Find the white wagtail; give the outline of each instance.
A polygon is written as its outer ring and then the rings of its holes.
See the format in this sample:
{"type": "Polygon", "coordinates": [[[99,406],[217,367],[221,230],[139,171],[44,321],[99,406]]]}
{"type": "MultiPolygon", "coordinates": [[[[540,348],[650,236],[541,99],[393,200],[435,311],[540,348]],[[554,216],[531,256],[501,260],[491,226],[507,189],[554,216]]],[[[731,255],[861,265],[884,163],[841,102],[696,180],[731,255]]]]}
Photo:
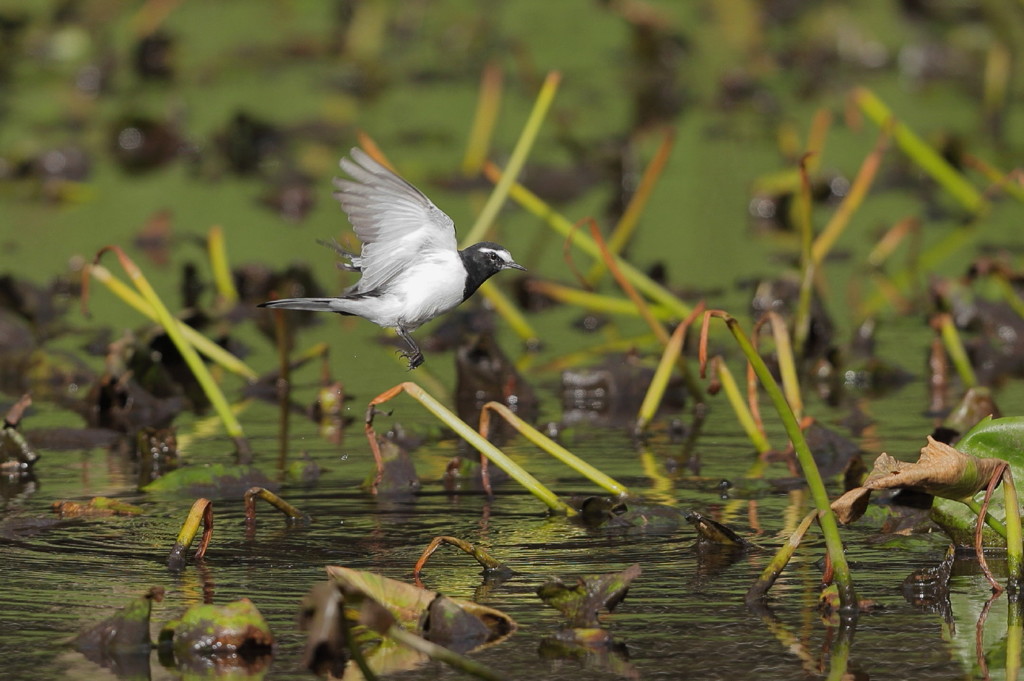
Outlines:
{"type": "Polygon", "coordinates": [[[352,179],[334,178],[334,192],[362,244],[361,253],[357,256],[334,245],[334,249],[352,263],[339,265],[342,269],[361,272],[360,280],[336,298],[290,298],[264,302],[261,307],[333,312],[362,317],[384,328],[394,328],[411,350],[403,354],[412,370],[424,362],[423,354],[410,335],[414,329],[457,306],[467,299],[491,276],[504,269],[526,269],[515,262],[507,249],[493,242],[482,242],[458,251],[453,221],[414,186],[377,162],[359,148],[352,148],[351,159],[341,158],[340,166],[352,179]]]}

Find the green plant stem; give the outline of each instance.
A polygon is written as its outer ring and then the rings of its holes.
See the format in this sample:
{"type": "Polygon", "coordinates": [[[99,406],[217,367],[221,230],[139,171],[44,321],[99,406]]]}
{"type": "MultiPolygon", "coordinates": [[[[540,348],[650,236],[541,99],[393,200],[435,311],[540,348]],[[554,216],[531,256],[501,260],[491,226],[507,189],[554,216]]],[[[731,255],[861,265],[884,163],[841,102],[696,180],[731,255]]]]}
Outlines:
{"type": "Polygon", "coordinates": [[[529,347],[537,346],[540,342],[538,334],[516,305],[491,281],[487,281],[479,288],[479,292],[491,303],[495,310],[525,344],[529,347]]]}
{"type": "Polygon", "coordinates": [[[987,162],[977,157],[970,155],[965,155],[964,160],[966,165],[977,170],[988,180],[992,183],[993,187],[999,189],[1018,201],[1024,203],[1024,187],[1018,184],[1013,174],[1008,174],[996,168],[987,162]]]}
{"type": "Polygon", "coordinates": [[[616,260],[608,249],[603,237],[594,220],[590,218],[591,237],[601,253],[602,261],[612,274],[616,282],[627,296],[633,303],[653,333],[658,337],[660,342],[665,346],[669,341],[669,335],[664,326],[658,322],[651,311],[650,307],[629,280],[623,274],[616,260]]]}
{"type": "MultiPolygon", "coordinates": [[[[530,280],[527,285],[529,291],[550,297],[560,302],[607,314],[626,315],[635,317],[641,314],[633,302],[624,298],[596,293],[549,281],[537,280],[530,280]]],[[[659,305],[649,306],[651,314],[659,321],[669,321],[678,319],[678,315],[659,305]]]]}
{"type": "MultiPolygon", "coordinates": [[[[939,241],[927,249],[918,260],[916,267],[904,269],[891,276],[891,285],[903,294],[909,289],[917,273],[938,269],[942,262],[954,254],[961,251],[976,236],[972,223],[954,228],[939,241]]],[[[865,319],[874,315],[885,306],[888,301],[884,294],[877,292],[862,305],[860,312],[860,319],[865,319]]]]}
{"type": "Polygon", "coordinates": [[[657,344],[657,338],[652,334],[645,334],[640,336],[623,338],[619,338],[578,351],[559,356],[541,367],[542,371],[559,371],[567,369],[575,369],[580,365],[603,357],[611,353],[622,353],[632,351],[639,347],[653,346],[657,344]]]}
{"type": "MultiPolygon", "coordinates": [[[[990,513],[986,512],[984,522],[1005,540],[1007,537],[1007,527],[990,513]]],[[[981,508],[981,504],[973,499],[961,500],[976,516],[980,516],[981,508]]]]}
{"type": "Polygon", "coordinates": [[[195,560],[202,560],[207,549],[212,536],[213,524],[212,502],[204,498],[199,498],[193,504],[168,557],[167,564],[171,570],[180,571],[186,564],[186,553],[193,541],[202,522],[204,530],[200,545],[194,556],[195,560]]]}
{"type": "MultiPolygon", "coordinates": [[[[338,619],[343,638],[348,645],[350,655],[363,676],[364,681],[379,681],[363,654],[359,637],[354,634],[353,626],[345,612],[346,600],[346,594],[342,589],[341,594],[341,610],[338,619]]],[[[358,606],[352,606],[353,610],[358,611],[358,606]]],[[[367,595],[362,598],[369,598],[367,595]]]]}
{"type": "Polygon", "coordinates": [[[399,625],[394,625],[386,632],[388,636],[403,645],[426,655],[434,660],[438,660],[456,669],[488,681],[505,681],[505,677],[499,674],[488,667],[444,647],[431,642],[403,629],[399,625]]]}
{"type": "Polygon", "coordinates": [[[1006,646],[1006,662],[1005,677],[1007,681],[1015,681],[1020,678],[1021,662],[1024,652],[1024,614],[1022,610],[1024,604],[1019,597],[1008,597],[1008,608],[1006,646]]]}
{"type": "Polygon", "coordinates": [[[803,405],[802,398],[793,350],[788,331],[782,317],[774,312],[770,312],[765,316],[771,327],[783,390],[787,401],[798,421],[803,416],[803,405]]]}
{"type": "Polygon", "coordinates": [[[764,600],[768,592],[785,568],[796,549],[800,545],[810,526],[818,515],[818,511],[811,511],[806,515],[793,533],[776,553],[746,594],[745,601],[749,604],[757,604],[764,600]]]}
{"type": "MultiPolygon", "coordinates": [[[[530,212],[536,215],[567,239],[572,237],[572,243],[585,253],[596,259],[602,258],[597,244],[585,234],[579,232],[573,223],[556,211],[534,194],[520,184],[514,183],[509,190],[510,197],[530,212]]],[[[687,317],[693,309],[663,287],[624,260],[615,256],[616,263],[623,274],[638,290],[652,300],[668,309],[679,318],[687,317]]],[[[494,165],[489,163],[484,166],[484,174],[492,181],[497,182],[505,175],[494,165]]]]}
{"type": "Polygon", "coordinates": [[[710,310],[705,317],[705,327],[709,322],[709,316],[717,316],[723,319],[750,363],[774,406],[792,443],[816,508],[820,514],[819,522],[833,567],[841,605],[847,611],[856,612],[859,607],[836,518],[831,509],[829,497],[811,452],[804,438],[798,422],[769,369],[741,329],[737,320],[724,312],[710,310]]]}
{"type": "Polygon", "coordinates": [[[848,226],[853,215],[863,202],[881,165],[889,140],[889,133],[883,127],[875,146],[863,161],[847,194],[834,212],[831,218],[815,240],[812,249],[812,259],[816,266],[820,266],[835,243],[848,226]]]}
{"type": "Polygon", "coordinates": [[[238,303],[239,296],[233,280],[227,255],[226,246],[223,230],[220,226],[215,226],[210,229],[208,236],[208,249],[211,268],[221,308],[228,309],[238,303]]]}
{"type": "Polygon", "coordinates": [[[491,412],[498,414],[516,430],[535,445],[612,494],[623,496],[628,495],[628,488],[591,465],[545,435],[520,418],[505,405],[491,400],[482,407],[480,419],[480,433],[485,439],[489,431],[489,416],[491,412]]]}
{"type": "Polygon", "coordinates": [[[505,173],[495,187],[473,225],[462,242],[463,247],[482,241],[506,199],[509,192],[524,164],[544,119],[557,92],[561,77],[557,70],[549,73],[545,79],[522,132],[510,156],[505,173]]]}
{"type": "Polygon", "coordinates": [[[457,548],[473,558],[487,571],[508,570],[507,566],[502,562],[494,557],[483,548],[465,540],[450,536],[437,536],[427,546],[414,566],[413,575],[415,579],[419,579],[423,568],[432,554],[442,545],[449,545],[457,548]]]}
{"type": "MultiPolygon", "coordinates": [[[[238,358],[231,354],[202,334],[180,320],[176,320],[177,325],[187,340],[200,352],[212,361],[225,369],[252,381],[258,380],[258,374],[238,358]]],[[[159,322],[158,317],[149,303],[102,265],[95,264],[90,266],[90,276],[106,286],[110,291],[124,302],[154,322],[159,322]]]]}
{"type": "Polygon", "coordinates": [[[734,377],[726,364],[721,358],[716,356],[712,361],[719,380],[729,402],[733,409],[738,421],[759,454],[765,454],[772,449],[765,435],[757,425],[755,418],[750,411],[734,377]]]}
{"type": "Polygon", "coordinates": [[[988,210],[989,204],[982,194],[970,183],[934,149],[926,143],[906,125],[895,118],[891,110],[869,89],[862,87],[853,89],[852,98],[864,114],[880,127],[890,126],[893,137],[903,152],[950,194],[962,206],[972,214],[979,214],[988,210]]]}
{"type": "Polygon", "coordinates": [[[290,519],[309,523],[311,519],[309,515],[303,512],[273,492],[260,486],[254,486],[245,492],[243,496],[247,520],[255,520],[255,502],[256,498],[262,499],[290,519]]]}
{"type": "Polygon", "coordinates": [[[487,156],[500,108],[503,86],[503,72],[498,62],[489,62],[484,67],[481,79],[477,105],[462,165],[462,173],[469,178],[478,174],[487,156]]]}
{"type": "Polygon", "coordinates": [[[1007,273],[1003,272],[996,272],[993,276],[1003,298],[1006,302],[1020,317],[1024,318],[1024,301],[1014,288],[1007,273]]]}
{"type": "Polygon", "coordinates": [[[950,314],[944,313],[939,315],[938,322],[943,343],[963,383],[965,388],[976,387],[977,379],[952,317],[950,314]]]}
{"type": "Polygon", "coordinates": [[[802,353],[805,349],[808,336],[809,338],[811,321],[811,306],[816,265],[812,255],[814,236],[812,216],[812,204],[810,180],[806,164],[809,156],[814,154],[807,154],[800,161],[801,188],[795,205],[796,219],[801,241],[800,266],[800,286],[797,304],[793,319],[793,336],[794,344],[802,353]]]}
{"type": "Polygon", "coordinates": [[[1008,466],[1003,474],[1003,481],[1007,548],[1007,565],[1010,584],[1013,590],[1019,590],[1024,576],[1024,539],[1022,539],[1022,530],[1018,495],[1010,468],[1008,466]]]}
{"type": "Polygon", "coordinates": [[[841,622],[837,635],[833,641],[829,656],[829,672],[826,681],[843,681],[850,678],[848,674],[849,658],[851,650],[854,628],[841,622]]]}
{"type": "Polygon", "coordinates": [[[193,346],[185,337],[178,324],[143,274],[118,246],[108,246],[98,252],[97,259],[107,250],[113,250],[117,255],[123,267],[143,298],[148,302],[161,325],[179,352],[221,419],[227,432],[235,440],[241,463],[248,463],[251,459],[251,451],[247,442],[241,425],[235,416],[222,392],[193,346]]]}
{"type": "Polygon", "coordinates": [[[367,436],[372,448],[376,448],[375,436],[372,430],[372,415],[375,406],[388,400],[403,391],[421,403],[425,408],[477,450],[540,500],[553,511],[567,515],[575,515],[576,511],[566,504],[540,482],[452,412],[413,382],[404,382],[383,393],[372,401],[368,407],[367,426],[367,436]]]}
{"type": "Polygon", "coordinates": [[[660,405],[671,376],[673,368],[679,359],[686,330],[688,325],[680,323],[669,338],[644,397],[638,412],[635,428],[636,433],[642,433],[653,419],[660,405]]]}
{"type": "MultiPolygon", "coordinates": [[[[669,129],[665,133],[661,144],[655,156],[645,170],[637,188],[608,240],[608,248],[611,253],[619,255],[634,233],[639,222],[640,217],[646,207],[657,181],[662,174],[670,156],[674,141],[674,133],[669,129]]],[[[607,267],[602,260],[594,264],[586,279],[591,286],[596,285],[607,267]]]]}

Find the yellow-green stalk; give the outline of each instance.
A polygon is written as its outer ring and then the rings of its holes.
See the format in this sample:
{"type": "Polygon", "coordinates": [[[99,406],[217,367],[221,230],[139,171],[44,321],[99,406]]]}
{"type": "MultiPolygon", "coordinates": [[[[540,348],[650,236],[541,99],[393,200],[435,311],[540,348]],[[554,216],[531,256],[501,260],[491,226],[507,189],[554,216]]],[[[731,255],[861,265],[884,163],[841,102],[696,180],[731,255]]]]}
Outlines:
{"type": "Polygon", "coordinates": [[[481,411],[479,431],[482,436],[486,438],[490,428],[490,412],[496,413],[500,416],[528,440],[577,472],[612,494],[619,495],[627,495],[628,491],[625,486],[594,467],[522,420],[504,404],[493,400],[484,405],[481,411]]]}
{"type": "Polygon", "coordinates": [[[188,342],[175,319],[164,304],[141,271],[119,246],[106,246],[97,253],[96,262],[108,249],[115,252],[123,268],[141,295],[148,303],[156,316],[158,321],[174,344],[224,424],[226,430],[235,442],[240,459],[244,463],[248,463],[251,458],[251,452],[241,425],[235,417],[226,399],[192,344],[188,342]]]}

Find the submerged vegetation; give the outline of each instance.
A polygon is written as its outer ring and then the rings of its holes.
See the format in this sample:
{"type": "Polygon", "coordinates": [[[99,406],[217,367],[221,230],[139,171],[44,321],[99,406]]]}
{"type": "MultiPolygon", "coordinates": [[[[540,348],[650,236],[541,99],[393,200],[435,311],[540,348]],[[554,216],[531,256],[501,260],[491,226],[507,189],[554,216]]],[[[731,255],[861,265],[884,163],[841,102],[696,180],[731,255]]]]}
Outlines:
{"type": "Polygon", "coordinates": [[[0,603],[6,636],[0,648],[20,671],[45,667],[43,678],[100,672],[147,678],[157,662],[179,674],[377,679],[442,663],[476,678],[567,678],[586,673],[635,679],[686,669],[701,677],[760,678],[767,664],[748,650],[774,646],[773,676],[847,678],[876,663],[902,679],[941,666],[944,677],[1020,678],[1024,552],[1017,485],[1024,477],[1024,274],[1018,225],[1024,198],[1013,126],[1022,70],[1012,47],[1024,16],[1014,4],[904,3],[854,16],[844,3],[646,2],[510,3],[491,14],[471,3],[287,2],[265,7],[146,2],[129,11],[101,0],[1,8],[0,183],[7,251],[0,274],[0,358],[7,413],[0,434],[0,540],[15,575],[0,603]],[[338,155],[356,142],[378,161],[437,187],[465,245],[500,235],[530,272],[481,286],[482,300],[429,327],[431,362],[409,377],[392,341],[365,325],[255,307],[273,297],[331,296],[352,280],[316,242],[340,252],[359,248],[324,189],[338,155]],[[570,39],[606,50],[593,67],[577,67],[570,39]],[[478,581],[440,546],[456,547],[484,567],[478,581]],[[174,612],[153,643],[149,623],[155,604],[174,612]],[[709,633],[683,651],[679,634],[705,625],[709,633]],[[866,617],[889,633],[855,635],[866,617]],[[273,38],[248,30],[281,22],[273,38]],[[281,513],[256,517],[258,499],[281,513]],[[51,620],[76,638],[57,642],[51,620]],[[556,22],[556,40],[533,31],[556,22]],[[966,649],[956,630],[976,632],[966,649]],[[45,599],[46,614],[22,607],[45,599]]]}

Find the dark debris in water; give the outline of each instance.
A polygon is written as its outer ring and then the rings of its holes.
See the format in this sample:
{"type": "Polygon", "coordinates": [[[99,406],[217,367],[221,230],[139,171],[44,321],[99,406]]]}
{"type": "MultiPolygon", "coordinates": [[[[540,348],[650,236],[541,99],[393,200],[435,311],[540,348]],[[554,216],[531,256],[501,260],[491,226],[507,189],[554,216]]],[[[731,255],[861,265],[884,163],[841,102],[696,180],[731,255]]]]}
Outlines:
{"type": "MultiPolygon", "coordinates": [[[[634,426],[638,406],[642,401],[655,371],[632,356],[608,357],[598,366],[564,371],[562,375],[563,423],[569,425],[584,423],[596,426],[628,428],[634,426]]],[[[684,381],[676,375],[670,381],[661,404],[661,410],[680,410],[685,402],[686,391],[684,381]]]]}

